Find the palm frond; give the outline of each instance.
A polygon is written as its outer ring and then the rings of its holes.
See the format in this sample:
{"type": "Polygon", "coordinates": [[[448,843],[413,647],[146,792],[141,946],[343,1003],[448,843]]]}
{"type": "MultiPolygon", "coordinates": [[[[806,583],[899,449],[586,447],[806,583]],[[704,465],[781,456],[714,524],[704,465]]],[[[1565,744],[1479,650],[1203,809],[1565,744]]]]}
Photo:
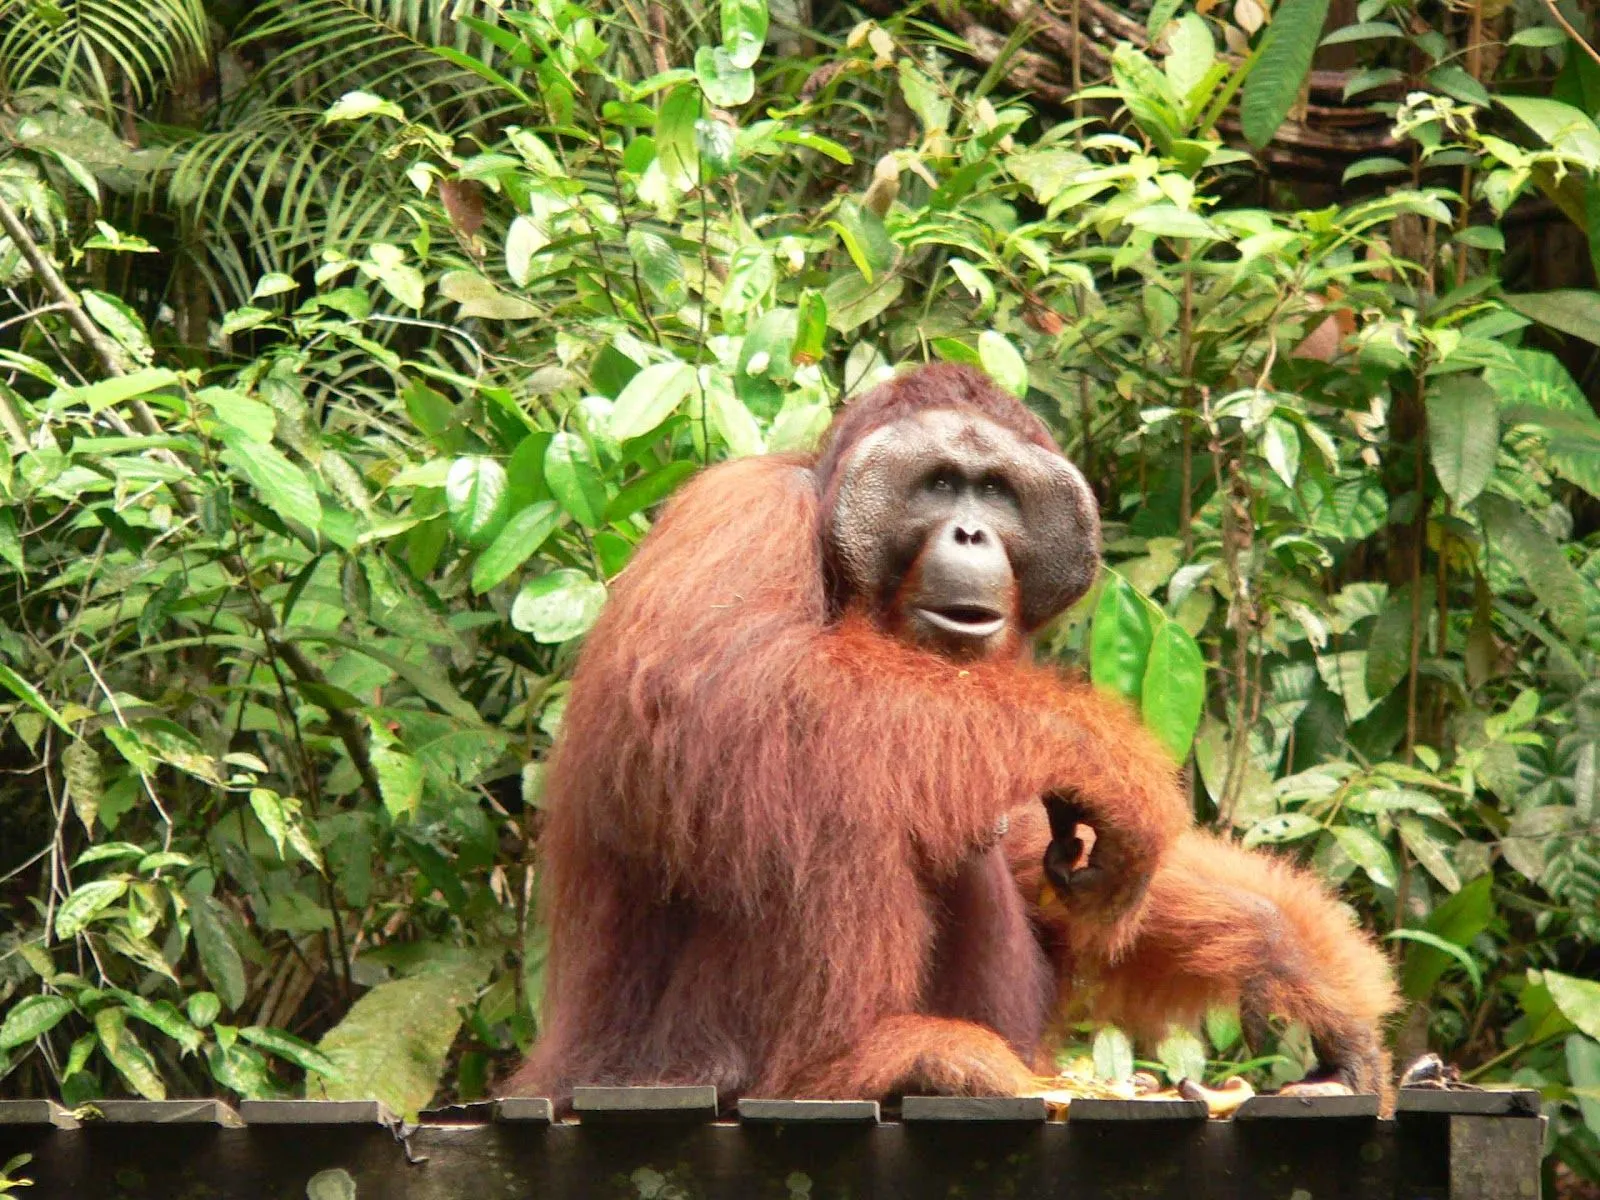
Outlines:
{"type": "Polygon", "coordinates": [[[112,107],[125,83],[135,103],[144,103],[163,84],[206,62],[209,50],[203,0],[60,0],[59,5],[34,4],[24,0],[0,0],[0,94],[8,95],[30,85],[55,84],[98,101],[103,108],[112,107]]]}

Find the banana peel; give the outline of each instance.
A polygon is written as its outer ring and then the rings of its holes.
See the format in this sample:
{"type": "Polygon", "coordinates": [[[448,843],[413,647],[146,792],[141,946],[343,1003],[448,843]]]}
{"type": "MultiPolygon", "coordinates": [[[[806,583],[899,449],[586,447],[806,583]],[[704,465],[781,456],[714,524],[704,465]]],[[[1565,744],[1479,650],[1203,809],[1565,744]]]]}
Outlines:
{"type": "Polygon", "coordinates": [[[1076,1099],[1137,1100],[1200,1100],[1205,1103],[1210,1117],[1220,1119],[1232,1116],[1244,1102],[1256,1094],[1250,1083],[1239,1077],[1232,1077],[1217,1088],[1209,1088],[1189,1079],[1181,1080],[1176,1087],[1163,1087],[1155,1077],[1145,1072],[1137,1072],[1128,1080],[1108,1082],[1094,1077],[1093,1072],[1069,1067],[1057,1076],[1036,1078],[1037,1088],[1024,1094],[1044,1099],[1049,1117],[1056,1119],[1069,1118],[1071,1102],[1076,1099]]]}

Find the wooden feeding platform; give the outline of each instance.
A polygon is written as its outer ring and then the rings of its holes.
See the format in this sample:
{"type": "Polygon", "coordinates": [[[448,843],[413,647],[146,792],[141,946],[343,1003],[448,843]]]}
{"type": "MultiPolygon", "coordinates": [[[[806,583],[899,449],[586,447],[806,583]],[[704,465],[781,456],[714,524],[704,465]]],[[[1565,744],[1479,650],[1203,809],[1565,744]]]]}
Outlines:
{"type": "Polygon", "coordinates": [[[1180,1100],[1073,1100],[1065,1120],[1052,1119],[1044,1100],[907,1097],[894,1120],[885,1120],[876,1101],[743,1100],[736,1117],[720,1116],[711,1087],[578,1088],[573,1119],[554,1121],[546,1099],[512,1099],[434,1110],[415,1126],[397,1121],[377,1102],[330,1102],[106,1101],[74,1113],[48,1101],[0,1101],[0,1163],[26,1152],[34,1159],[16,1173],[35,1182],[18,1194],[30,1200],[584,1200],[920,1200],[937,1197],[1081,1200],[1537,1200],[1544,1125],[1537,1092],[1402,1090],[1393,1118],[1380,1118],[1376,1096],[1253,1097],[1228,1120],[1208,1120],[1203,1102],[1180,1100]]]}

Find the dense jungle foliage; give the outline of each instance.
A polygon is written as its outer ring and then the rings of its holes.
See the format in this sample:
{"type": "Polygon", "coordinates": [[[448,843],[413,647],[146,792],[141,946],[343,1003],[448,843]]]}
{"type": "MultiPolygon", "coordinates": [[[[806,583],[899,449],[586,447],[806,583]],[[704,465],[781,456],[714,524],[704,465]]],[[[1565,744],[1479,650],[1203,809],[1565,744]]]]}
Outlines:
{"type": "MultiPolygon", "coordinates": [[[[933,358],[979,363],[1043,414],[1095,485],[1107,524],[1107,570],[1096,593],[1046,631],[1041,648],[1128,697],[1191,770],[1201,820],[1317,864],[1394,953],[1410,1008],[1394,1032],[1400,1058],[1434,1047],[1475,1079],[1536,1085],[1548,1101],[1552,1172],[1600,1183],[1600,304],[1600,73],[1591,11],[1570,0],[1362,0],[1330,18],[1328,0],[1161,0],[1061,52],[951,24],[952,6],[870,16],[842,5],[769,13],[766,0],[235,0],[0,0],[0,1086],[6,1095],[376,1095],[408,1113],[438,1098],[475,1098],[534,1035],[542,966],[536,892],[541,777],[577,647],[662,499],[708,461],[811,445],[835,408],[899,363],[933,358]],[[1311,169],[1277,156],[1286,119],[1316,126],[1307,72],[1342,52],[1342,102],[1377,121],[1373,145],[1311,169]],[[1044,61],[1078,91],[1031,87],[1044,61]]],[[[1301,1030],[1254,1047],[1223,1012],[1138,1053],[1173,1075],[1299,1077],[1309,1052],[1301,1030]]],[[[1099,1070],[1126,1074],[1136,1059],[1117,1031],[1083,1031],[1099,1070]]]]}

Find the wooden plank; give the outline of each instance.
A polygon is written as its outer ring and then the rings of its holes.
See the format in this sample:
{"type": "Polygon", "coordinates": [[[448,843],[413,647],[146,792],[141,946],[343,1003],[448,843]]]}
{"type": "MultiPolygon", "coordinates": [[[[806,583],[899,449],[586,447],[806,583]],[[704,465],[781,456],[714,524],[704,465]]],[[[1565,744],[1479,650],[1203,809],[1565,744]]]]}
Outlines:
{"type": "Polygon", "coordinates": [[[1379,1114],[1379,1097],[1374,1093],[1340,1096],[1257,1095],[1247,1099],[1234,1114],[1235,1120],[1376,1119],[1379,1114]]]}
{"type": "Polygon", "coordinates": [[[745,1098],[738,1102],[738,1113],[741,1120],[748,1122],[804,1121],[815,1122],[856,1122],[875,1123],[880,1120],[880,1104],[872,1100],[792,1100],[745,1098]]]}
{"type": "Polygon", "coordinates": [[[0,1101],[0,1125],[49,1127],[65,1129],[76,1129],[80,1124],[71,1111],[50,1099],[0,1101]]]}
{"type": "Polygon", "coordinates": [[[397,1119],[381,1102],[374,1101],[247,1100],[239,1104],[239,1115],[248,1125],[333,1125],[366,1124],[393,1125],[397,1119]]]}
{"type": "Polygon", "coordinates": [[[901,1118],[907,1122],[1044,1122],[1048,1116],[1045,1101],[1040,1097],[981,1097],[905,1096],[901,1106],[901,1118]]]}
{"type": "Polygon", "coordinates": [[[1540,1200],[1540,1173],[1545,1121],[1474,1115],[1453,1115],[1449,1117],[1450,1200],[1540,1200]]]}
{"type": "Polygon", "coordinates": [[[239,1114],[226,1104],[214,1099],[178,1100],[146,1100],[118,1099],[94,1101],[91,1107],[99,1112],[99,1119],[112,1124],[145,1125],[214,1125],[224,1127],[238,1127],[244,1124],[239,1114]]]}
{"type": "Polygon", "coordinates": [[[504,1097],[494,1104],[494,1118],[499,1121],[544,1124],[548,1125],[554,1121],[554,1111],[551,1099],[540,1097],[504,1097]]]}
{"type": "Polygon", "coordinates": [[[640,1087],[582,1086],[574,1088],[573,1108],[582,1120],[636,1120],[645,1119],[710,1120],[717,1116],[717,1095],[715,1087],[710,1085],[652,1086],[640,1087]]]}
{"type": "Polygon", "coordinates": [[[1540,1095],[1535,1089],[1511,1089],[1455,1090],[1420,1088],[1403,1088],[1398,1093],[1396,1111],[1403,1113],[1429,1113],[1446,1115],[1511,1116],[1533,1117],[1540,1115],[1540,1095]]]}
{"type": "Polygon", "coordinates": [[[1205,1101],[1177,1099],[1144,1099],[1126,1100],[1082,1098],[1072,1100],[1068,1108],[1068,1120],[1073,1122],[1094,1121],[1206,1121],[1210,1117],[1205,1101]]]}

